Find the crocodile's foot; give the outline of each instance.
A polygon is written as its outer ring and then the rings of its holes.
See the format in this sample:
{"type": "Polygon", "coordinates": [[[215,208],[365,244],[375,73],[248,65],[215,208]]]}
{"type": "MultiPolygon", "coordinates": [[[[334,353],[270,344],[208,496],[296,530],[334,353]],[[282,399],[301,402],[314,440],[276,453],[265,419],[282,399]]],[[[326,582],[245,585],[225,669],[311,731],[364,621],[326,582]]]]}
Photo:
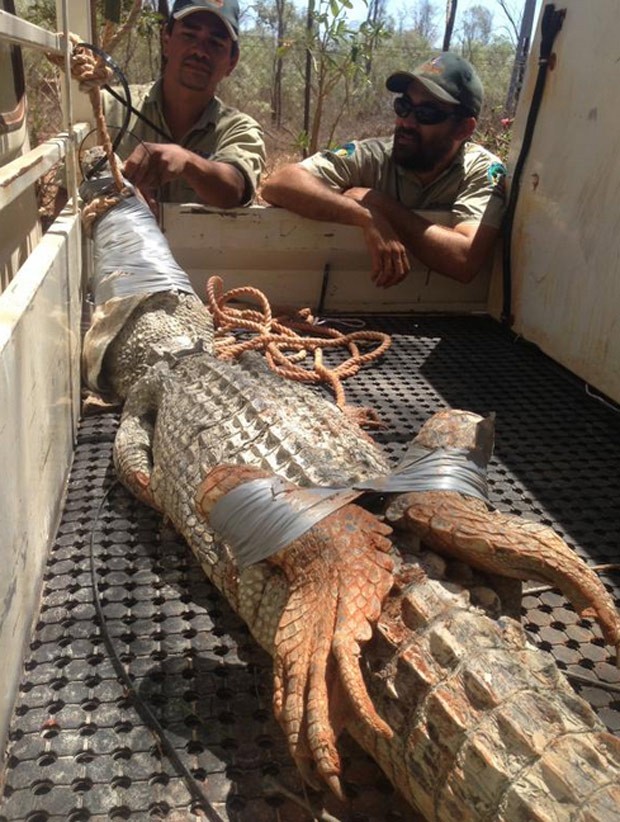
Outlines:
{"type": "MultiPolygon", "coordinates": [[[[289,583],[289,597],[274,639],[274,712],[286,734],[291,752],[304,776],[309,777],[308,758],[314,760],[318,772],[336,793],[341,795],[339,777],[341,766],[335,740],[348,717],[354,715],[366,723],[374,733],[390,738],[393,732],[377,713],[369,697],[359,664],[360,644],[371,637],[373,623],[380,615],[382,601],[389,591],[393,581],[393,562],[389,554],[391,543],[386,537],[392,530],[360,507],[350,504],[324,519],[284,549],[272,555],[267,561],[281,567],[289,583]]],[[[207,475],[198,492],[198,508],[207,518],[215,502],[226,492],[242,482],[266,475],[249,467],[219,466],[207,475]]]]}
{"type": "Polygon", "coordinates": [[[388,509],[387,519],[396,526],[403,526],[413,531],[430,547],[440,553],[448,554],[484,571],[523,580],[536,579],[560,588],[582,617],[597,617],[606,641],[618,650],[620,645],[620,619],[613,600],[596,575],[551,528],[514,516],[488,510],[484,502],[449,491],[425,491],[399,495],[388,509]]]}
{"type": "Polygon", "coordinates": [[[138,470],[132,472],[128,472],[123,475],[123,483],[140,501],[153,508],[159,511],[162,510],[155,500],[151,488],[151,477],[149,473],[138,470]]]}

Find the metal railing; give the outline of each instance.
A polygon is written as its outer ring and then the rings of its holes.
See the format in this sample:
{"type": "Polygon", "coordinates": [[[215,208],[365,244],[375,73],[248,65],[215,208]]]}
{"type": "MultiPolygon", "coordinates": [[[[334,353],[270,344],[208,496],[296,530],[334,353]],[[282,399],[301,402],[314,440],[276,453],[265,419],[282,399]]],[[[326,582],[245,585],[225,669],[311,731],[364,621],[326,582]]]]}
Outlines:
{"type": "Polygon", "coordinates": [[[8,0],[0,12],[0,42],[9,70],[4,72],[0,81],[13,83],[18,106],[4,121],[3,145],[0,154],[0,211],[3,226],[0,230],[0,294],[19,276],[19,272],[41,240],[42,235],[37,198],[37,186],[47,184],[46,175],[60,163],[64,164],[64,181],[70,203],[64,213],[77,214],[77,189],[78,183],[77,164],[78,146],[90,129],[91,112],[85,101],[85,95],[75,94],[70,73],[71,44],[69,34],[70,30],[88,40],[91,30],[89,0],[56,0],[56,10],[59,32],[55,33],[19,17],[14,11],[14,3],[8,0]],[[22,49],[30,49],[61,57],[65,61],[60,83],[62,99],[63,131],[31,148],[28,136],[28,108],[26,101],[29,90],[23,78],[22,49]],[[76,110],[83,121],[76,122],[76,110]]]}

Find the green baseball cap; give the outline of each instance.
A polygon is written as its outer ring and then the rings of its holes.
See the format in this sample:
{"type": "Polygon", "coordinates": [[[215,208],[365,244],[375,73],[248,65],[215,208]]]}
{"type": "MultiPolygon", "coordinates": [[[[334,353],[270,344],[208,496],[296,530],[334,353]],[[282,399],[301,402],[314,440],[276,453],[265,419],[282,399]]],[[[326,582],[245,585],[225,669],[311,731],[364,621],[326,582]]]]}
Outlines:
{"type": "Polygon", "coordinates": [[[209,12],[214,14],[220,18],[225,25],[233,41],[237,41],[239,32],[239,9],[238,0],[176,0],[173,6],[171,14],[174,19],[178,20],[196,12],[209,12]]]}
{"type": "Polygon", "coordinates": [[[417,67],[411,72],[396,72],[388,77],[386,84],[389,91],[397,93],[404,93],[412,81],[417,81],[423,85],[429,93],[443,102],[457,104],[478,117],[482,106],[483,98],[483,86],[475,69],[467,60],[451,52],[443,52],[417,67]]]}

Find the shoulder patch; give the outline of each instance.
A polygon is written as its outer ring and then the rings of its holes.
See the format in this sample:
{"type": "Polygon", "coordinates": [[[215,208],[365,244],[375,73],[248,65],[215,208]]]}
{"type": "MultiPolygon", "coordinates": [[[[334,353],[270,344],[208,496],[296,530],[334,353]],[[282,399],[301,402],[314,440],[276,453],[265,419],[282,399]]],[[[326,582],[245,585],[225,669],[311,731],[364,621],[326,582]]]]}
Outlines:
{"type": "Polygon", "coordinates": [[[495,161],[490,165],[487,172],[487,176],[490,182],[494,185],[504,185],[506,175],[507,171],[504,165],[500,162],[495,161]]]}
{"type": "Polygon", "coordinates": [[[348,142],[328,152],[327,153],[342,157],[348,157],[352,155],[355,151],[356,147],[353,142],[348,142]]]}

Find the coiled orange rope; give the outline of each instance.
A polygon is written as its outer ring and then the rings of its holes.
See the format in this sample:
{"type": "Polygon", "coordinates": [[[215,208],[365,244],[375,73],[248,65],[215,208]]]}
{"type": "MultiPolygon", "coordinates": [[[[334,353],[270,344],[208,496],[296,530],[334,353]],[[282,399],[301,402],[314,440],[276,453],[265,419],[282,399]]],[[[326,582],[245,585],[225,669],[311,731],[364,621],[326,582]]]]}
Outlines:
{"type": "Polygon", "coordinates": [[[260,290],[252,287],[235,288],[224,293],[222,278],[213,275],[207,283],[208,306],[213,316],[216,330],[216,352],[222,359],[233,359],[250,350],[262,351],[269,366],[273,371],[288,379],[316,384],[327,383],[333,392],[339,408],[357,421],[361,425],[379,427],[381,423],[373,409],[352,407],[346,404],[342,380],[356,374],[362,366],[382,356],[392,343],[389,335],[369,330],[344,333],[332,328],[317,326],[308,308],[296,313],[297,318],[279,316],[274,318],[268,300],[260,290]],[[346,348],[350,355],[338,365],[327,367],[323,361],[323,351],[346,348]],[[230,303],[241,300],[256,303],[258,308],[233,308],[230,303]],[[247,331],[255,335],[243,340],[231,339],[231,331],[247,331]],[[307,352],[314,352],[313,363],[309,368],[302,364],[307,352]],[[373,350],[361,354],[360,345],[377,344],[373,350]]]}

